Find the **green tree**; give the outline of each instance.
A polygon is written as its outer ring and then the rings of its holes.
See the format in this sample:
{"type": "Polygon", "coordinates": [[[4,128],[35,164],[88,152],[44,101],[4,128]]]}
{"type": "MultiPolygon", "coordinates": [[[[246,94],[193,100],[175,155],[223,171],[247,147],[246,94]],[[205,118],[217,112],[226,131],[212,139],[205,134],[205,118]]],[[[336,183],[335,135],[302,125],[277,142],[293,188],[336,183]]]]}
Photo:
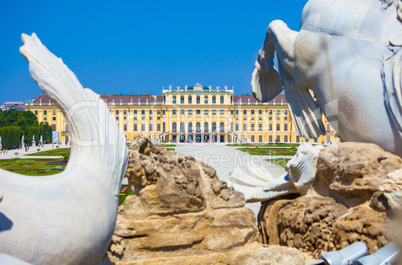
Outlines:
{"type": "Polygon", "coordinates": [[[8,114],[6,117],[7,125],[9,126],[13,126],[18,120],[21,115],[22,117],[22,113],[20,111],[16,110],[10,110],[9,109],[8,114]]]}
{"type": "Polygon", "coordinates": [[[7,125],[6,119],[3,114],[3,112],[0,112],[0,127],[3,127],[7,125]]]}
{"type": "Polygon", "coordinates": [[[24,111],[23,113],[22,111],[22,115],[25,119],[26,124],[29,126],[37,126],[39,125],[37,117],[33,112],[29,111],[24,111]]]}

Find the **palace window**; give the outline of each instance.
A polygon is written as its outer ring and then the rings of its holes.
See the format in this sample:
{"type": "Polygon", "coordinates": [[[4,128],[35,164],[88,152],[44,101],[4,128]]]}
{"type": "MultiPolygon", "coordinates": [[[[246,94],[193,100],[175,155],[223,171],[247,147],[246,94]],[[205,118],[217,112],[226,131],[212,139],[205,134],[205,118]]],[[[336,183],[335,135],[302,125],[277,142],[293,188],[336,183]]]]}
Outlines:
{"type": "Polygon", "coordinates": [[[201,132],[201,127],[200,122],[197,122],[196,125],[196,132],[201,132]]]}
{"type": "Polygon", "coordinates": [[[284,135],[284,142],[288,142],[288,135],[284,135]]]}
{"type": "Polygon", "coordinates": [[[232,133],[234,129],[234,127],[233,122],[231,122],[231,128],[230,126],[232,133]]]}
{"type": "Polygon", "coordinates": [[[263,124],[261,123],[259,123],[259,131],[262,131],[263,127],[263,124]]]}
{"type": "Polygon", "coordinates": [[[264,136],[260,135],[259,134],[258,139],[259,142],[263,142],[263,137],[264,136]]]}
{"type": "Polygon", "coordinates": [[[326,127],[326,132],[329,133],[331,132],[330,125],[331,124],[327,124],[326,127]]]}
{"type": "Polygon", "coordinates": [[[157,110],[157,115],[160,115],[161,111],[160,113],[160,110],[157,110]]]}
{"type": "Polygon", "coordinates": [[[262,110],[259,110],[259,115],[262,115],[262,110]]]}
{"type": "Polygon", "coordinates": [[[157,126],[157,131],[160,132],[161,128],[160,123],[158,123],[157,126]]]}
{"type": "Polygon", "coordinates": [[[149,131],[152,132],[153,130],[153,124],[151,124],[153,123],[149,124],[149,131]]]}
{"type": "Polygon", "coordinates": [[[119,110],[116,110],[116,115],[119,115],[119,110]]]}
{"type": "Polygon", "coordinates": [[[192,115],[192,110],[190,108],[188,111],[188,115],[192,115]]]}
{"type": "Polygon", "coordinates": [[[173,96],[173,104],[176,104],[176,96],[173,96]]]}
{"type": "Polygon", "coordinates": [[[137,115],[137,110],[134,110],[134,114],[137,115]]]}
{"type": "Polygon", "coordinates": [[[184,122],[181,122],[180,125],[180,132],[185,132],[185,126],[184,122]]]}
{"type": "Polygon", "coordinates": [[[56,110],[54,110],[52,111],[53,115],[56,115],[56,110]]]}
{"type": "Polygon", "coordinates": [[[247,131],[247,124],[245,122],[243,125],[243,131],[247,131]]]}
{"type": "Polygon", "coordinates": [[[149,110],[149,114],[152,115],[153,113],[153,111],[151,110],[149,110]]]}
{"type": "Polygon", "coordinates": [[[164,116],[166,114],[166,110],[163,110],[162,114],[163,113],[164,116]]]}
{"type": "Polygon", "coordinates": [[[272,115],[272,110],[269,110],[269,115],[272,115]]]}
{"type": "Polygon", "coordinates": [[[204,126],[204,132],[208,132],[209,131],[208,126],[209,126],[207,121],[206,123],[205,121],[204,126]]]}
{"type": "Polygon", "coordinates": [[[196,99],[196,103],[199,104],[200,104],[200,96],[197,96],[196,99]]]}
{"type": "Polygon", "coordinates": [[[224,131],[225,127],[224,129],[225,125],[224,122],[220,122],[220,132],[224,132],[224,131]]]}
{"type": "Polygon", "coordinates": [[[52,117],[52,120],[55,121],[56,121],[56,117],[52,117]]]}
{"type": "Polygon", "coordinates": [[[212,122],[212,132],[216,132],[216,122],[212,122]]]}
{"type": "Polygon", "coordinates": [[[184,96],[181,96],[180,101],[181,104],[184,104],[184,96]]]}
{"type": "Polygon", "coordinates": [[[52,124],[52,130],[55,131],[56,131],[56,124],[52,124]]]}
{"type": "Polygon", "coordinates": [[[126,133],[127,129],[127,124],[125,124],[127,123],[123,124],[123,131],[125,131],[126,133]]]}
{"type": "MultiPolygon", "coordinates": [[[[141,114],[144,115],[145,115],[145,110],[141,110],[141,114]]],[[[116,114],[118,114],[117,112],[116,114]]]]}
{"type": "Polygon", "coordinates": [[[44,115],[47,115],[47,111],[45,109],[44,111],[44,115]]]}
{"type": "Polygon", "coordinates": [[[184,110],[180,110],[180,114],[183,115],[185,114],[185,111],[184,110]]]}
{"type": "Polygon", "coordinates": [[[177,131],[177,124],[178,123],[174,122],[172,124],[172,131],[175,132],[177,131]]]}
{"type": "Polygon", "coordinates": [[[142,123],[141,126],[141,131],[144,132],[145,130],[145,123],[142,123]]]}
{"type": "Polygon", "coordinates": [[[269,120],[272,121],[272,116],[271,117],[270,115],[269,120]]]}
{"type": "Polygon", "coordinates": [[[208,96],[205,96],[204,99],[204,103],[207,104],[208,104],[208,96]]]}
{"type": "Polygon", "coordinates": [[[127,110],[123,110],[123,115],[127,115],[127,110]]]}
{"type": "Polygon", "coordinates": [[[119,120],[119,116],[116,116],[116,120],[119,120]]]}
{"type": "Polygon", "coordinates": [[[153,120],[153,117],[151,116],[149,116],[149,120],[153,120]]]}
{"type": "Polygon", "coordinates": [[[251,135],[251,142],[255,142],[255,136],[253,135],[251,135]]]}
{"type": "Polygon", "coordinates": [[[251,124],[251,131],[254,131],[255,129],[255,124],[251,124]]]}
{"type": "Polygon", "coordinates": [[[208,115],[208,110],[204,110],[204,114],[207,115],[208,115]]]}
{"type": "Polygon", "coordinates": [[[251,110],[251,115],[254,115],[255,113],[255,111],[253,110],[251,110]]]}
{"type": "Polygon", "coordinates": [[[223,104],[224,102],[224,96],[221,96],[220,99],[220,103],[223,104]]]}
{"type": "Polygon", "coordinates": [[[216,115],[216,110],[214,108],[212,111],[212,115],[216,115]]]}
{"type": "Polygon", "coordinates": [[[284,110],[284,115],[287,115],[288,114],[288,110],[284,110]]]}
{"type": "Polygon", "coordinates": [[[188,125],[188,132],[191,133],[192,133],[192,122],[189,122],[188,125]]]}
{"type": "Polygon", "coordinates": [[[172,110],[172,114],[175,115],[177,114],[176,110],[172,110]]]}
{"type": "Polygon", "coordinates": [[[215,94],[212,98],[212,103],[215,104],[216,104],[216,98],[215,94]]]}
{"type": "Polygon", "coordinates": [[[240,124],[236,123],[236,131],[239,131],[239,125],[240,124]]]}
{"type": "Polygon", "coordinates": [[[284,131],[288,131],[288,124],[284,124],[284,131]]]}
{"type": "Polygon", "coordinates": [[[280,124],[276,124],[276,131],[280,131],[280,124]]]}
{"type": "Polygon", "coordinates": [[[188,96],[188,104],[192,104],[192,96],[188,96]]]}
{"type": "Polygon", "coordinates": [[[224,110],[222,108],[220,111],[221,116],[222,115],[224,115],[224,110]]]}
{"type": "Polygon", "coordinates": [[[137,131],[138,130],[137,125],[138,124],[134,124],[134,131],[137,131]]]}
{"type": "Polygon", "coordinates": [[[236,115],[239,115],[239,110],[236,110],[236,115]]]}
{"type": "Polygon", "coordinates": [[[273,129],[272,123],[270,123],[269,126],[269,131],[272,131],[273,129]]]}
{"type": "Polygon", "coordinates": [[[201,114],[201,110],[196,110],[196,114],[199,115],[201,114]]]}
{"type": "Polygon", "coordinates": [[[243,110],[243,115],[247,115],[247,110],[243,110]]]}
{"type": "Polygon", "coordinates": [[[276,113],[276,115],[280,115],[280,110],[277,110],[276,113]]]}
{"type": "Polygon", "coordinates": [[[162,125],[163,132],[167,131],[166,130],[166,125],[164,121],[162,125]]]}
{"type": "Polygon", "coordinates": [[[278,141],[279,143],[281,139],[280,135],[277,135],[276,138],[278,141]]]}

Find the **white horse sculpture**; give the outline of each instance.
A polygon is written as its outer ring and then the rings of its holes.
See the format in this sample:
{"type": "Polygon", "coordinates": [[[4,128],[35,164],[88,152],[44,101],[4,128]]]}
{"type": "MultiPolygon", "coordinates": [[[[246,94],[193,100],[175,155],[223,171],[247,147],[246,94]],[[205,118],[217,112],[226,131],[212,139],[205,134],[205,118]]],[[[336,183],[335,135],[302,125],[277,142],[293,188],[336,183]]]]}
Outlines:
{"type": "MultiPolygon", "coordinates": [[[[65,170],[60,174],[41,177],[25,176],[0,169],[0,192],[3,196],[0,206],[0,246],[1,260],[13,260],[11,256],[32,264],[98,264],[107,249],[114,230],[117,215],[118,199],[121,183],[127,164],[127,149],[125,141],[107,107],[97,94],[88,89],[84,89],[76,77],[61,60],[46,49],[35,35],[30,36],[22,34],[24,45],[19,50],[28,62],[31,75],[41,88],[57,105],[64,114],[71,129],[72,146],[70,160],[65,170]],[[6,253],[9,259],[3,257],[6,253]]],[[[15,261],[11,264],[22,264],[15,261]]]]}
{"type": "Polygon", "coordinates": [[[397,0],[310,0],[304,8],[300,32],[292,31],[281,21],[273,21],[268,27],[265,42],[259,53],[251,83],[254,95],[258,100],[265,101],[270,100],[282,91],[282,85],[291,109],[294,123],[300,135],[306,138],[316,138],[325,132],[320,113],[324,113],[343,141],[352,141],[374,143],[393,153],[402,156],[402,98],[401,93],[402,21],[402,2],[397,0]],[[279,73],[274,67],[273,60],[276,51],[279,64],[279,73]]]}

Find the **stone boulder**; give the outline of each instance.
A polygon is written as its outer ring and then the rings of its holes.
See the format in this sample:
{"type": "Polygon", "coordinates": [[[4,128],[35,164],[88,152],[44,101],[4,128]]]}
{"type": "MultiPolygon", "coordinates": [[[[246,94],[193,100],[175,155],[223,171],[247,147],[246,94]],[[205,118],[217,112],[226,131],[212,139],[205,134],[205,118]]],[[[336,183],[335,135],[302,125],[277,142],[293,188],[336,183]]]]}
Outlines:
{"type": "MultiPolygon", "coordinates": [[[[259,234],[254,215],[250,209],[244,207],[245,201],[242,194],[227,188],[226,183],[218,180],[214,169],[192,158],[154,146],[146,137],[138,136],[133,141],[129,149],[129,161],[126,173],[130,188],[136,195],[126,197],[124,205],[120,206],[116,226],[111,245],[103,264],[240,264],[238,260],[249,260],[248,264],[255,259],[260,259],[268,250],[257,242],[259,234]],[[237,259],[233,258],[241,254],[245,254],[237,259]]],[[[282,248],[276,258],[289,259],[298,261],[290,264],[304,264],[304,256],[295,249],[286,256],[286,248],[282,248]]]]}
{"type": "Polygon", "coordinates": [[[259,227],[262,235],[260,241],[272,245],[282,245],[290,247],[295,247],[316,257],[322,253],[341,249],[359,240],[367,245],[370,253],[373,253],[394,239],[394,234],[389,231],[392,221],[393,213],[401,209],[402,181],[402,159],[372,144],[356,143],[341,143],[321,150],[318,156],[316,164],[316,177],[308,194],[303,196],[294,195],[263,202],[258,218],[259,227]]]}

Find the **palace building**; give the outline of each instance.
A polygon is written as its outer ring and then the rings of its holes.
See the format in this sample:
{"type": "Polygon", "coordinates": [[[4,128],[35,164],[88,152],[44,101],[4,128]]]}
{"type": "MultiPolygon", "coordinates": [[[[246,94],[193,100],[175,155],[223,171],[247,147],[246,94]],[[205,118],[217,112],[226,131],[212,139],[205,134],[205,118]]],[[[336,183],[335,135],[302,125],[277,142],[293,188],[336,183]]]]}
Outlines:
{"type": "MultiPolygon", "coordinates": [[[[197,83],[193,86],[162,89],[162,95],[150,95],[145,93],[141,95],[101,95],[101,99],[107,104],[120,129],[128,141],[132,141],[134,135],[143,134],[153,141],[178,142],[208,141],[221,142],[305,142],[298,134],[293,124],[290,111],[285,96],[281,95],[266,103],[260,103],[251,95],[235,95],[233,89],[216,87],[206,87],[197,83]]],[[[26,103],[25,109],[33,112],[38,118],[39,122],[48,122],[59,135],[59,142],[70,142],[69,129],[64,116],[55,104],[46,96],[40,96],[30,102],[26,103]]],[[[323,115],[324,124],[327,133],[317,139],[310,139],[311,142],[338,142],[339,140],[334,130],[323,115]]]]}

